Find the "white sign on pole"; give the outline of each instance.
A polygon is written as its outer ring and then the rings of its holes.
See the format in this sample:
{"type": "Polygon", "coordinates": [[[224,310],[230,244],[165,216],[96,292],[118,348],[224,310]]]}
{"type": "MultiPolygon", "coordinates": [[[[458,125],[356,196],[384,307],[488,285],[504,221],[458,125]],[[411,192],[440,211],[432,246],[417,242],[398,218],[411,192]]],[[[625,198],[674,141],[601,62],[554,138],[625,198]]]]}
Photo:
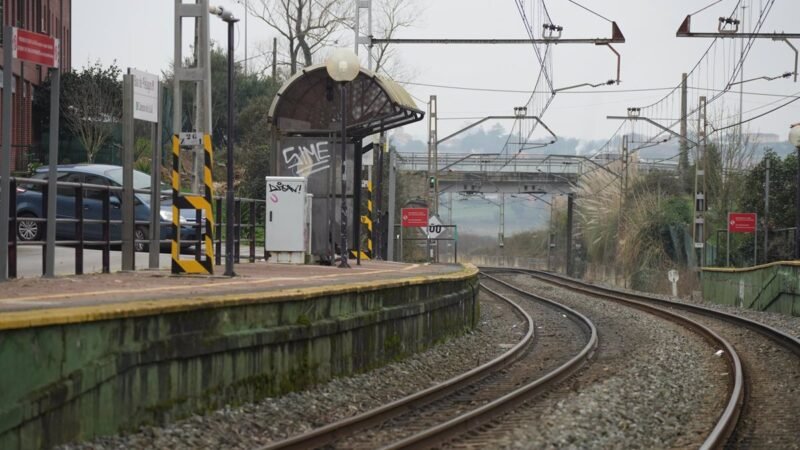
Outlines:
{"type": "Polygon", "coordinates": [[[429,217],[428,226],[425,230],[426,235],[429,239],[433,239],[438,238],[444,229],[443,225],[437,216],[433,215],[429,217]]]}
{"type": "Polygon", "coordinates": [[[134,87],[133,105],[134,109],[133,115],[135,119],[158,123],[158,90],[159,80],[158,76],[134,69],[129,69],[129,73],[133,75],[134,87]]]}
{"type": "Polygon", "coordinates": [[[678,293],[677,292],[677,283],[679,279],[679,272],[676,270],[672,269],[668,271],[668,279],[671,283],[672,287],[672,295],[673,297],[677,297],[678,293]]]}
{"type": "Polygon", "coordinates": [[[198,146],[202,145],[202,133],[196,132],[179,132],[179,145],[183,147],[191,147],[198,146]]]}

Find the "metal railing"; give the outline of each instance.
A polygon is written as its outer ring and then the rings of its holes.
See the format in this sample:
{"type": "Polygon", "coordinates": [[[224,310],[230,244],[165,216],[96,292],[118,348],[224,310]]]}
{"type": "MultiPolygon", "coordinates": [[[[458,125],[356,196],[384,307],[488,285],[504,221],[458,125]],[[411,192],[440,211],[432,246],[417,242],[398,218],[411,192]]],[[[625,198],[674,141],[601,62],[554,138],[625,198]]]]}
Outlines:
{"type": "MultiPolygon", "coordinates": [[[[437,161],[438,171],[469,172],[491,172],[512,173],[516,172],[531,173],[548,173],[565,175],[570,174],[579,174],[581,162],[572,157],[545,155],[522,154],[507,156],[501,156],[489,154],[445,153],[439,153],[437,161]]],[[[424,153],[403,153],[398,155],[399,170],[418,171],[424,171],[428,169],[428,155],[424,153]]]]}
{"type": "MultiPolygon", "coordinates": [[[[243,198],[234,198],[234,263],[241,263],[241,243],[247,241],[249,246],[248,262],[254,262],[260,259],[267,260],[264,237],[266,212],[266,200],[243,198]],[[263,253],[260,257],[256,257],[256,248],[259,244],[263,253]]],[[[224,213],[224,198],[220,196],[214,196],[216,222],[218,231],[215,236],[215,263],[220,266],[222,262],[222,251],[224,239],[223,234],[226,223],[222,219],[227,216],[224,213]]]]}
{"type": "MultiPolygon", "coordinates": [[[[111,273],[111,246],[121,246],[123,239],[112,239],[112,226],[122,226],[122,219],[112,219],[111,209],[120,207],[122,203],[122,187],[73,182],[57,181],[57,191],[71,190],[73,205],[71,217],[55,217],[56,226],[70,224],[76,228],[71,232],[73,239],[55,239],[54,245],[73,246],[75,250],[74,262],[76,275],[84,274],[84,248],[89,247],[100,247],[102,273],[111,273]],[[92,197],[101,201],[101,218],[87,218],[85,196],[87,192],[100,193],[92,197]],[[101,225],[101,238],[92,240],[85,238],[86,225],[101,225]]],[[[42,274],[45,274],[47,239],[45,228],[48,216],[48,181],[41,179],[9,177],[10,195],[9,242],[6,254],[0,257],[8,257],[8,278],[16,278],[18,274],[18,248],[25,246],[38,246],[42,248],[42,274]],[[28,215],[18,216],[18,188],[23,187],[41,186],[38,208],[39,214],[35,217],[28,215]],[[36,240],[19,240],[18,227],[20,221],[37,224],[36,240]]],[[[234,205],[236,222],[234,226],[235,262],[241,262],[241,246],[244,241],[249,244],[248,262],[266,258],[266,251],[260,257],[256,257],[256,248],[260,243],[263,250],[266,200],[235,198],[234,205]]],[[[181,231],[190,230],[194,232],[194,239],[188,242],[181,241],[182,246],[191,242],[197,256],[202,251],[204,222],[198,209],[195,219],[180,222],[179,235],[181,231]]],[[[221,221],[224,205],[221,197],[215,197],[217,232],[213,238],[216,249],[216,264],[220,264],[221,253],[225,223],[221,221]]],[[[146,220],[134,220],[134,231],[149,228],[150,218],[146,220]]],[[[172,222],[160,218],[158,236],[162,238],[164,227],[172,227],[172,222]]],[[[150,239],[137,239],[134,234],[133,243],[145,246],[151,244],[150,239]]],[[[158,239],[159,247],[172,243],[172,238],[158,239]]],[[[150,189],[135,189],[133,193],[150,194],[150,189]]],[[[151,214],[160,214],[160,211],[151,210],[151,214]]]]}

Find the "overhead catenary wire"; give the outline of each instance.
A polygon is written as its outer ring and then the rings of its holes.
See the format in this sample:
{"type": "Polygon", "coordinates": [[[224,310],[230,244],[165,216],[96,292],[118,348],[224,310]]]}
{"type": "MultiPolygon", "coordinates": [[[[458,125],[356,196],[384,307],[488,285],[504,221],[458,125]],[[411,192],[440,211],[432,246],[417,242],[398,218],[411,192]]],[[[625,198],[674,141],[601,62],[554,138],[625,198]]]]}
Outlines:
{"type": "Polygon", "coordinates": [[[601,18],[611,23],[612,21],[609,19],[596,12],[585,6],[580,4],[577,2],[573,0],[567,0],[571,3],[595,15],[596,16],[601,18]]]}

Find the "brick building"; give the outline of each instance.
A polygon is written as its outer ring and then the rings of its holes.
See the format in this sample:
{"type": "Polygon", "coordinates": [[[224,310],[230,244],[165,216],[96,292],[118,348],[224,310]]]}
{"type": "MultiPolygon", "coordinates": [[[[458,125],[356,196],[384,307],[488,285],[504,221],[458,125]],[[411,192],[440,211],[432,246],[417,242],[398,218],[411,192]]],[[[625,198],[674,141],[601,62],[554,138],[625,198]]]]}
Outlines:
{"type": "MultiPolygon", "coordinates": [[[[5,26],[13,26],[52,36],[60,40],[60,67],[63,73],[71,68],[71,0],[0,0],[0,16],[2,16],[3,30],[0,30],[0,49],[2,45],[5,26]]],[[[34,64],[15,61],[13,66],[14,82],[12,132],[12,143],[11,166],[12,170],[24,170],[27,164],[26,155],[39,140],[32,132],[32,104],[34,90],[47,78],[47,68],[34,64]]],[[[2,58],[0,58],[0,67],[2,67],[2,58]]]]}

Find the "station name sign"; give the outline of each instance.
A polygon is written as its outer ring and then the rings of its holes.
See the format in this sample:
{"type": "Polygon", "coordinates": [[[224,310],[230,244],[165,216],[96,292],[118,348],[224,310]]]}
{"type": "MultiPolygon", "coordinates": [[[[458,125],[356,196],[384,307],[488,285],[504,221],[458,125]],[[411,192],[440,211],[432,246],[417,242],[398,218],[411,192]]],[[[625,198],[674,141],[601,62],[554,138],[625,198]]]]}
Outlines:
{"type": "Polygon", "coordinates": [[[59,68],[59,40],[47,35],[33,32],[15,27],[12,27],[12,56],[17,59],[54,68],[59,68]]]}
{"type": "Polygon", "coordinates": [[[158,123],[158,93],[159,79],[158,75],[152,74],[135,69],[129,68],[129,73],[133,75],[134,93],[134,105],[133,118],[155,123],[158,123]]]}

